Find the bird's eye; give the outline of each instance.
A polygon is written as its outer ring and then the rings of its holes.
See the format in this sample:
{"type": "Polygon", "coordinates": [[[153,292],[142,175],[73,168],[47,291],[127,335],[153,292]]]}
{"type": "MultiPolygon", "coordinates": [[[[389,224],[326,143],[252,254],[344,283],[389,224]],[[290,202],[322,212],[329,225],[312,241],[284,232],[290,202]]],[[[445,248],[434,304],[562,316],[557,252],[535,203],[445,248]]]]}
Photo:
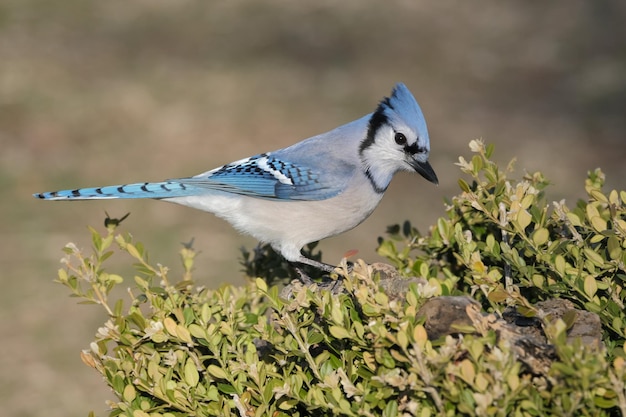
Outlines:
{"type": "Polygon", "coordinates": [[[395,141],[398,145],[404,145],[407,143],[407,139],[405,135],[401,133],[397,132],[394,137],[395,141]]]}

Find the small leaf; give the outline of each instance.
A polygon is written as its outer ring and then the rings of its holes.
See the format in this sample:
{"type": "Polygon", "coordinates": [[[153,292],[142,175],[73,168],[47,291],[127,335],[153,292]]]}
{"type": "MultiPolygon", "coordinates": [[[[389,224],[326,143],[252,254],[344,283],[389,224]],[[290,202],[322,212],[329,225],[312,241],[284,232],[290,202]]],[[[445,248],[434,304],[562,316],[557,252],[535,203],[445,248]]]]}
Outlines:
{"type": "Polygon", "coordinates": [[[494,252],[495,244],[495,239],[493,235],[494,234],[490,234],[488,235],[487,235],[485,243],[490,252],[494,252]]]}
{"type": "Polygon", "coordinates": [[[592,275],[588,275],[585,277],[584,284],[584,290],[587,295],[591,298],[596,294],[597,290],[597,284],[595,279],[592,275]]]}
{"type": "Polygon", "coordinates": [[[618,238],[614,236],[612,236],[608,238],[607,245],[607,250],[609,254],[609,257],[613,260],[617,260],[621,258],[622,254],[622,250],[620,244],[620,242],[618,238]]]}
{"type": "Polygon", "coordinates": [[[193,341],[190,334],[189,330],[185,327],[181,325],[177,325],[176,327],[176,331],[175,335],[184,342],[187,343],[192,343],[193,341]]]}
{"type": "Polygon", "coordinates": [[[392,260],[396,258],[397,256],[397,251],[395,246],[393,242],[389,240],[384,240],[377,249],[377,253],[381,256],[392,260]]]}
{"type": "Polygon", "coordinates": [[[177,326],[176,322],[171,318],[167,317],[163,320],[163,324],[168,333],[172,336],[177,336],[177,331],[176,333],[177,326]]]}
{"type": "Polygon", "coordinates": [[[414,328],[413,333],[413,337],[414,341],[419,345],[417,346],[423,347],[426,343],[428,340],[428,336],[426,331],[423,325],[418,325],[414,328]]]}
{"type": "Polygon", "coordinates": [[[142,256],[134,245],[128,243],[125,248],[128,253],[133,257],[139,260],[143,260],[142,256]]]}
{"type": "Polygon", "coordinates": [[[194,362],[191,358],[188,358],[185,364],[184,370],[184,374],[185,382],[191,387],[195,387],[199,382],[199,374],[196,366],[194,362]]]}
{"type": "Polygon", "coordinates": [[[533,242],[538,246],[540,246],[547,242],[549,237],[549,233],[547,229],[545,228],[539,228],[533,233],[532,238],[533,242]]]}
{"type": "Polygon", "coordinates": [[[521,201],[520,204],[522,208],[527,209],[533,204],[536,198],[537,197],[533,194],[528,194],[524,196],[521,201]]]}
{"type": "Polygon", "coordinates": [[[208,373],[215,378],[220,379],[227,379],[227,373],[221,368],[215,365],[209,365],[207,369],[208,373]]]}
{"type": "Polygon", "coordinates": [[[257,287],[261,292],[266,293],[268,289],[267,284],[264,279],[260,278],[256,278],[255,282],[257,287]]]}
{"type": "Polygon", "coordinates": [[[408,345],[408,339],[407,334],[402,331],[400,331],[397,335],[397,342],[399,346],[403,349],[406,349],[408,345]]]}
{"type": "Polygon", "coordinates": [[[122,283],[123,281],[123,277],[119,276],[121,275],[113,274],[109,274],[108,276],[108,280],[116,284],[122,283]]]}
{"type": "Polygon", "coordinates": [[[460,375],[461,377],[466,383],[471,384],[474,382],[475,374],[475,370],[474,366],[470,360],[466,359],[464,359],[460,364],[460,375]]]}
{"type": "Polygon", "coordinates": [[[123,395],[122,395],[124,400],[128,402],[132,402],[136,397],[136,391],[133,385],[129,384],[124,388],[123,395]]]}
{"type": "Polygon", "coordinates": [[[188,327],[189,333],[194,337],[198,339],[208,339],[208,337],[207,332],[205,328],[194,323],[195,324],[190,324],[188,327]]]}
{"type": "Polygon", "coordinates": [[[332,304],[331,309],[331,317],[334,323],[338,325],[342,325],[344,321],[344,317],[340,304],[336,302],[332,304]]]}
{"type": "Polygon", "coordinates": [[[363,353],[363,360],[365,364],[370,370],[375,371],[377,367],[375,357],[371,352],[366,351],[364,352],[363,353]]]}
{"type": "Polygon", "coordinates": [[[310,345],[314,345],[323,341],[324,339],[324,334],[320,332],[316,331],[312,331],[308,333],[307,343],[310,345]]]}
{"type": "Polygon", "coordinates": [[[518,213],[516,217],[516,220],[521,230],[524,230],[530,224],[532,220],[532,216],[528,213],[528,211],[521,209],[518,213]]]}
{"type": "Polygon", "coordinates": [[[557,272],[561,275],[565,275],[566,262],[564,257],[561,255],[557,255],[554,261],[555,268],[557,272]]]}
{"type": "Polygon", "coordinates": [[[583,251],[586,257],[597,266],[601,266],[604,265],[604,259],[596,252],[590,248],[584,248],[583,251]]]}
{"type": "Polygon", "coordinates": [[[467,182],[462,179],[458,179],[458,184],[461,190],[465,192],[470,192],[470,188],[467,182]]]}
{"type": "Polygon", "coordinates": [[[608,202],[608,201],[607,197],[599,190],[597,189],[593,189],[588,193],[596,200],[604,203],[608,202]]]}
{"type": "Polygon", "coordinates": [[[329,331],[333,337],[337,338],[338,339],[350,338],[350,334],[348,330],[342,327],[334,325],[329,327],[329,331]]]}
{"type": "Polygon", "coordinates": [[[472,157],[472,165],[474,174],[477,174],[483,167],[483,159],[478,155],[476,155],[472,157]]]}
{"type": "Polygon", "coordinates": [[[607,221],[598,216],[590,217],[590,221],[593,227],[596,231],[600,233],[604,232],[607,228],[607,221]]]}
{"type": "Polygon", "coordinates": [[[509,373],[506,380],[507,384],[512,392],[515,392],[518,388],[520,384],[520,379],[517,373],[509,373]]]}
{"type": "Polygon", "coordinates": [[[493,143],[489,143],[486,147],[485,154],[486,158],[490,159],[495,149],[495,145],[493,143]]]}
{"type": "Polygon", "coordinates": [[[545,282],[545,278],[541,275],[537,274],[534,274],[532,277],[532,281],[533,285],[539,288],[543,288],[545,282]]]}
{"type": "Polygon", "coordinates": [[[618,399],[616,398],[607,398],[596,396],[595,396],[593,401],[595,405],[601,408],[605,408],[606,409],[616,407],[618,404],[618,399]]]}
{"type": "Polygon", "coordinates": [[[488,294],[488,299],[493,302],[498,303],[505,301],[508,297],[509,299],[509,295],[505,290],[501,289],[496,289],[488,294]]]}
{"type": "Polygon", "coordinates": [[[279,409],[284,410],[289,410],[293,408],[299,404],[299,401],[296,399],[290,399],[292,400],[287,400],[281,401],[278,405],[279,409]]]}
{"type": "Polygon", "coordinates": [[[566,216],[573,226],[578,227],[582,226],[582,223],[580,217],[576,214],[572,212],[568,212],[567,211],[566,216]]]}
{"type": "Polygon", "coordinates": [[[450,232],[450,222],[445,219],[440,217],[437,221],[437,229],[440,235],[444,242],[446,242],[449,240],[450,232]]]}

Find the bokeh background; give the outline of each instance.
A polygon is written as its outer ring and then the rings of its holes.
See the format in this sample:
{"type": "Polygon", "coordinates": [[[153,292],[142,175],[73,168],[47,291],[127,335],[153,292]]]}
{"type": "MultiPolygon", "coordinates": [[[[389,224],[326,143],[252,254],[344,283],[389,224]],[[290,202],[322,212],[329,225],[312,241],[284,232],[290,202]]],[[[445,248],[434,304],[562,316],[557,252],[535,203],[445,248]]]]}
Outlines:
{"type": "MultiPolygon", "coordinates": [[[[321,244],[327,262],[337,262],[347,250],[357,249],[366,260],[375,261],[376,240],[388,225],[409,219],[423,231],[444,211],[444,198],[457,194],[458,155],[469,155],[468,141],[480,137],[496,146],[495,160],[505,163],[517,156],[517,175],[541,169],[553,183],[547,198],[572,203],[584,196],[583,182],[587,171],[601,166],[607,175],[607,187],[624,189],[626,169],[626,3],[622,1],[472,2],[445,0],[436,2],[359,0],[300,2],[281,0],[245,1],[155,0],[2,0],[0,7],[0,267],[0,402],[4,416],[85,416],[90,409],[104,416],[107,400],[113,397],[96,372],[82,364],[78,357],[106,316],[98,306],[78,306],[63,287],[53,283],[65,243],[72,241],[89,250],[88,224],[101,229],[105,210],[114,217],[132,213],[122,227],[148,246],[152,259],[180,272],[177,250],[193,236],[199,251],[196,280],[208,286],[243,282],[238,247],[256,245],[210,215],[155,201],[82,202],[66,203],[36,201],[30,194],[40,191],[189,176],[246,156],[286,146],[369,113],[398,80],[408,84],[427,116],[432,144],[431,162],[440,176],[439,188],[414,175],[399,175],[377,211],[357,229],[321,244]]],[[[130,273],[130,260],[122,258],[110,266],[115,272],[130,273]]]]}

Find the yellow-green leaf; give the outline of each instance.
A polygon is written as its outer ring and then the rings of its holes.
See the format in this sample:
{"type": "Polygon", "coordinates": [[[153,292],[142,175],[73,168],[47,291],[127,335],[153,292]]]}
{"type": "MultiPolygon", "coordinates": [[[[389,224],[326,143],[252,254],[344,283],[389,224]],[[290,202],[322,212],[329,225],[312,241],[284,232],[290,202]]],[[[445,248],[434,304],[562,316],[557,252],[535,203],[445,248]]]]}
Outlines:
{"type": "Polygon", "coordinates": [[[608,238],[607,246],[608,254],[609,252],[609,257],[613,260],[617,260],[621,258],[622,251],[621,249],[620,242],[618,238],[614,236],[612,236],[608,238]]]}
{"type": "Polygon", "coordinates": [[[536,199],[536,196],[532,194],[526,194],[522,199],[520,203],[521,207],[525,209],[528,209],[536,199]]]}
{"type": "Polygon", "coordinates": [[[163,320],[163,324],[165,328],[169,334],[176,337],[177,336],[177,332],[176,331],[177,325],[175,321],[171,318],[167,317],[163,320]]]}
{"type": "Polygon", "coordinates": [[[257,278],[255,281],[257,288],[262,292],[266,293],[268,289],[267,287],[267,283],[261,278],[257,278]]]}
{"type": "Polygon", "coordinates": [[[129,243],[128,243],[125,248],[128,253],[133,257],[139,260],[142,260],[142,256],[141,255],[135,246],[129,243]]]}
{"type": "Polygon", "coordinates": [[[590,194],[595,200],[603,202],[608,202],[608,200],[606,196],[599,190],[595,189],[591,189],[593,190],[590,190],[590,194]]]}
{"type": "Polygon", "coordinates": [[[337,301],[332,304],[331,309],[331,316],[335,324],[339,325],[343,324],[344,320],[343,314],[340,303],[337,301]]]}
{"type": "Polygon", "coordinates": [[[549,237],[549,233],[547,229],[545,228],[538,228],[533,234],[532,239],[534,243],[538,246],[542,245],[547,242],[549,237]]]}
{"type": "Polygon", "coordinates": [[[220,379],[227,379],[227,375],[225,371],[221,368],[215,365],[209,365],[207,369],[208,373],[215,378],[220,379]]]}
{"type": "Polygon", "coordinates": [[[586,205],[585,210],[588,218],[590,219],[594,217],[599,217],[600,215],[599,211],[598,210],[593,204],[590,203],[586,205]]]}
{"type": "Polygon", "coordinates": [[[334,325],[336,326],[331,326],[329,327],[329,331],[333,337],[337,338],[338,339],[350,338],[350,334],[348,330],[342,327],[338,326],[334,325]]]}
{"type": "Polygon", "coordinates": [[[115,274],[109,274],[108,276],[108,280],[117,284],[122,283],[123,281],[123,277],[119,275],[115,274]]]}
{"type": "Polygon", "coordinates": [[[444,241],[445,242],[447,242],[449,237],[450,231],[450,223],[446,220],[443,218],[439,218],[437,221],[437,229],[441,237],[444,241]]]}
{"type": "Polygon", "coordinates": [[[488,388],[489,384],[489,382],[484,373],[478,373],[475,378],[475,384],[474,384],[476,388],[479,392],[483,392],[488,388]]]}
{"type": "Polygon", "coordinates": [[[512,372],[507,375],[506,380],[508,386],[511,391],[514,392],[517,390],[520,384],[520,380],[518,374],[512,372]]]}
{"type": "Polygon", "coordinates": [[[573,226],[579,227],[582,226],[581,220],[579,216],[576,214],[572,212],[568,212],[567,211],[566,216],[573,226]]]}
{"type": "Polygon", "coordinates": [[[596,265],[598,266],[602,266],[605,262],[603,258],[598,253],[593,250],[589,248],[584,248],[583,251],[586,257],[596,265]]]}
{"type": "Polygon", "coordinates": [[[471,384],[474,382],[475,374],[475,370],[474,366],[470,360],[466,359],[464,359],[460,364],[460,375],[461,377],[466,383],[471,384]]]}
{"type": "Polygon", "coordinates": [[[524,230],[531,223],[532,217],[527,211],[523,209],[519,211],[517,215],[516,220],[521,230],[524,230]]]}
{"type": "Polygon", "coordinates": [[[123,399],[128,402],[132,402],[136,397],[136,391],[133,385],[130,384],[125,386],[123,393],[123,399]]]}
{"type": "Polygon", "coordinates": [[[470,190],[470,188],[467,182],[462,179],[459,179],[458,182],[458,184],[462,191],[467,192],[471,191],[470,190]]]}
{"type": "Polygon", "coordinates": [[[597,291],[597,283],[595,279],[592,275],[588,275],[585,277],[584,284],[584,288],[585,294],[586,294],[591,298],[594,296],[597,291]]]}
{"type": "Polygon", "coordinates": [[[423,325],[418,325],[414,328],[413,333],[413,338],[416,343],[417,343],[421,346],[425,345],[424,344],[428,339],[427,333],[423,325]]]}
{"type": "Polygon", "coordinates": [[[188,329],[190,334],[195,337],[199,339],[208,339],[208,335],[206,329],[196,324],[193,323],[189,325],[188,329]]]}
{"type": "Polygon", "coordinates": [[[400,331],[397,335],[397,342],[400,347],[404,349],[406,349],[408,345],[408,339],[407,334],[402,331],[400,331]]]}
{"type": "Polygon", "coordinates": [[[539,288],[541,288],[543,287],[545,282],[545,278],[541,275],[537,274],[535,274],[532,276],[532,280],[533,284],[534,285],[539,288]]]}
{"type": "Polygon", "coordinates": [[[370,370],[375,371],[377,367],[375,357],[372,353],[366,351],[364,352],[363,353],[363,359],[365,364],[370,370]]]}
{"type": "Polygon", "coordinates": [[[596,231],[600,233],[605,231],[607,228],[607,221],[598,216],[593,216],[595,217],[590,217],[590,220],[591,224],[596,231]]]}
{"type": "Polygon", "coordinates": [[[185,364],[184,371],[184,375],[185,381],[190,387],[194,387],[198,384],[199,380],[199,374],[195,364],[193,360],[190,357],[185,364]]]}
{"type": "Polygon", "coordinates": [[[478,173],[483,167],[483,162],[482,158],[478,155],[476,155],[472,157],[472,163],[473,171],[474,173],[478,173]]]}
{"type": "Polygon", "coordinates": [[[191,335],[188,329],[181,325],[177,325],[176,328],[176,336],[184,342],[187,343],[192,343],[192,340],[191,335]]]}
{"type": "Polygon", "coordinates": [[[498,303],[505,301],[509,296],[509,295],[505,290],[501,289],[496,289],[488,294],[488,299],[493,302],[498,303]]]}

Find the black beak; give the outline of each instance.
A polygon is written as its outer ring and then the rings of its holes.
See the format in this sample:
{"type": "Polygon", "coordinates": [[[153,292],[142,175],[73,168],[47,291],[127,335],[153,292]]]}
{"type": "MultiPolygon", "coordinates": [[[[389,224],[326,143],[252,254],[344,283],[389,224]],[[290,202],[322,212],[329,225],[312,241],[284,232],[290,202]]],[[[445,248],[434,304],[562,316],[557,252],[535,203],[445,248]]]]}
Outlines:
{"type": "Polygon", "coordinates": [[[421,162],[414,159],[411,161],[411,165],[415,170],[418,173],[424,178],[430,182],[438,185],[438,179],[436,174],[431,166],[428,161],[421,162]]]}

